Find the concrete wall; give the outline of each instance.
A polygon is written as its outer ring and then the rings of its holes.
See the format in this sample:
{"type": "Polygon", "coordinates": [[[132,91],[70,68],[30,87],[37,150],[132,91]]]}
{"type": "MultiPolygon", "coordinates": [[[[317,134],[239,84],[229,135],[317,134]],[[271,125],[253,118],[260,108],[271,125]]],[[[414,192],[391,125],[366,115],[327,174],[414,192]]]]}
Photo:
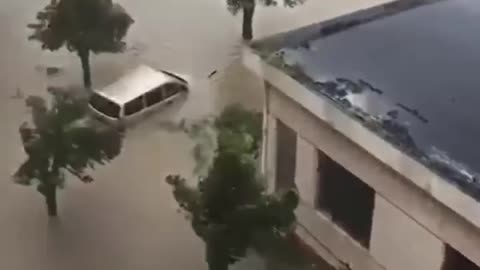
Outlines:
{"type": "MultiPolygon", "coordinates": [[[[477,249],[480,245],[480,230],[434,199],[428,194],[377,159],[347,138],[273,87],[268,87],[267,101],[270,123],[277,118],[298,132],[297,152],[298,156],[297,163],[296,181],[302,198],[302,203],[298,210],[298,215],[304,235],[320,243],[322,252],[332,254],[333,258],[352,263],[352,269],[407,269],[438,270],[443,260],[443,243],[449,243],[472,261],[480,265],[480,254],[477,249]],[[315,200],[315,178],[316,160],[314,149],[320,149],[370,186],[376,191],[378,206],[375,210],[372,235],[371,250],[367,250],[358,244],[326,217],[319,213],[312,207],[315,200]]],[[[269,153],[275,151],[268,148],[269,153]]],[[[269,142],[270,147],[275,145],[269,142]]]]}
{"type": "Polygon", "coordinates": [[[383,198],[377,194],[375,201],[374,217],[373,222],[371,244],[371,254],[383,265],[389,270],[421,269],[422,270],[440,270],[444,259],[444,243],[441,241],[383,198]]]}
{"type": "Polygon", "coordinates": [[[361,264],[374,264],[365,268],[374,269],[379,268],[382,264],[386,269],[393,270],[415,269],[430,270],[440,270],[444,257],[444,245],[441,241],[383,198],[377,194],[375,200],[375,204],[373,220],[370,254],[363,250],[334,224],[329,221],[327,217],[315,210],[319,179],[319,172],[317,168],[317,148],[298,134],[297,139],[297,152],[296,175],[295,181],[300,193],[302,204],[297,212],[303,221],[299,232],[307,231],[301,236],[307,239],[313,245],[319,245],[309,240],[317,235],[329,235],[332,239],[322,236],[324,244],[317,248],[323,253],[330,249],[324,245],[329,242],[331,246],[340,246],[339,242],[343,242],[344,247],[340,248],[344,254],[343,258],[354,257],[350,253],[357,253],[358,261],[369,262],[361,264]],[[308,232],[314,234],[309,237],[308,232]]]}
{"type": "Polygon", "coordinates": [[[316,203],[315,203],[317,191],[317,161],[316,148],[310,143],[301,137],[297,135],[296,171],[295,178],[296,185],[298,189],[301,199],[307,206],[314,208],[316,203]]]}

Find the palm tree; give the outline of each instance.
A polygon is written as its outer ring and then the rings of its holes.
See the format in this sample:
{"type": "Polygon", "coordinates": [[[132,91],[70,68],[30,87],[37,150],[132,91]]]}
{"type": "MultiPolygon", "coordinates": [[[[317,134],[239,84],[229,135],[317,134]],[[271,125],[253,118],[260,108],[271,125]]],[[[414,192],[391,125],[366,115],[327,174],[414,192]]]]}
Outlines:
{"type": "Polygon", "coordinates": [[[121,52],[125,47],[123,40],[130,26],[134,21],[120,5],[114,3],[110,0],[51,0],[50,4],[37,14],[38,23],[34,24],[29,24],[29,28],[34,28],[34,32],[28,39],[40,41],[42,45],[42,49],[47,49],[53,51],[57,50],[65,46],[68,50],[77,54],[80,58],[83,71],[83,80],[85,88],[91,88],[90,55],[91,52],[96,53],[106,52],[113,53],[121,52]]]}
{"type": "Polygon", "coordinates": [[[92,169],[98,164],[105,164],[120,154],[123,136],[121,132],[111,127],[96,125],[86,116],[86,101],[80,100],[62,92],[52,92],[53,99],[49,108],[43,98],[36,96],[31,96],[26,99],[26,105],[31,109],[32,123],[25,122],[20,125],[19,132],[27,158],[13,176],[15,182],[24,185],[35,185],[37,190],[44,196],[49,216],[57,216],[57,207],[56,194],[57,188],[63,187],[67,175],[72,175],[84,182],[92,182],[93,178],[87,173],[87,169],[92,169]]]}
{"type": "MultiPolygon", "coordinates": [[[[253,18],[255,10],[256,4],[256,0],[227,0],[227,6],[230,12],[235,16],[241,9],[243,12],[242,34],[243,40],[251,40],[253,37],[253,18]]],[[[283,0],[283,5],[289,7],[293,7],[299,4],[303,4],[305,0],[283,0]]],[[[274,6],[278,5],[277,0],[259,0],[260,3],[266,6],[274,6]]]]}

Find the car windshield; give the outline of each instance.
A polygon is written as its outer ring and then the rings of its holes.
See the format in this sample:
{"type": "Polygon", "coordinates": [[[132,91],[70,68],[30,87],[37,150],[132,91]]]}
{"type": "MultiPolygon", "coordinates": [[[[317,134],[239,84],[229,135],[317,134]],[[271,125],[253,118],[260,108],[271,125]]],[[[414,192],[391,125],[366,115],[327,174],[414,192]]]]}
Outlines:
{"type": "Polygon", "coordinates": [[[114,118],[119,118],[120,108],[120,106],[112,101],[105,97],[95,93],[91,96],[90,101],[90,105],[95,109],[101,113],[107,116],[114,118]]]}

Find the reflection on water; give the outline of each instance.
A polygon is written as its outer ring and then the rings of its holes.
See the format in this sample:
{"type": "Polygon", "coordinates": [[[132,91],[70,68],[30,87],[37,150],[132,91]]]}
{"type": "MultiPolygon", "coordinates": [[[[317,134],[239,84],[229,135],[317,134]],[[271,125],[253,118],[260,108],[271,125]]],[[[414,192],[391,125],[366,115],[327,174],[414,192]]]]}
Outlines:
{"type": "Polygon", "coordinates": [[[477,53],[480,40],[471,34],[479,21],[480,2],[471,0],[443,1],[358,26],[329,36],[300,43],[274,52],[268,59],[271,63],[285,70],[295,79],[332,100],[341,108],[390,141],[449,179],[476,198],[480,200],[480,183],[478,179],[480,153],[473,147],[480,136],[480,130],[476,124],[478,116],[477,110],[480,97],[477,90],[480,80],[475,71],[480,67],[480,58],[477,53]]]}

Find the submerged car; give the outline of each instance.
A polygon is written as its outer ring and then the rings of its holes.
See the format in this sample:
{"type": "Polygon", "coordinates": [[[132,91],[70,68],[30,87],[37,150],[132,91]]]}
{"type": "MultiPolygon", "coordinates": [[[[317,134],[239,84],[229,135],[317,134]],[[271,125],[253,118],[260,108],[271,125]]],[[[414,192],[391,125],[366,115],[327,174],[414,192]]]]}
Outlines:
{"type": "Polygon", "coordinates": [[[100,90],[95,90],[91,96],[89,102],[89,106],[94,113],[103,120],[114,123],[124,123],[134,119],[150,111],[150,112],[166,104],[170,104],[175,99],[188,92],[188,84],[186,80],[172,73],[165,71],[159,71],[145,65],[141,65],[128,73],[115,82],[100,90]]]}

